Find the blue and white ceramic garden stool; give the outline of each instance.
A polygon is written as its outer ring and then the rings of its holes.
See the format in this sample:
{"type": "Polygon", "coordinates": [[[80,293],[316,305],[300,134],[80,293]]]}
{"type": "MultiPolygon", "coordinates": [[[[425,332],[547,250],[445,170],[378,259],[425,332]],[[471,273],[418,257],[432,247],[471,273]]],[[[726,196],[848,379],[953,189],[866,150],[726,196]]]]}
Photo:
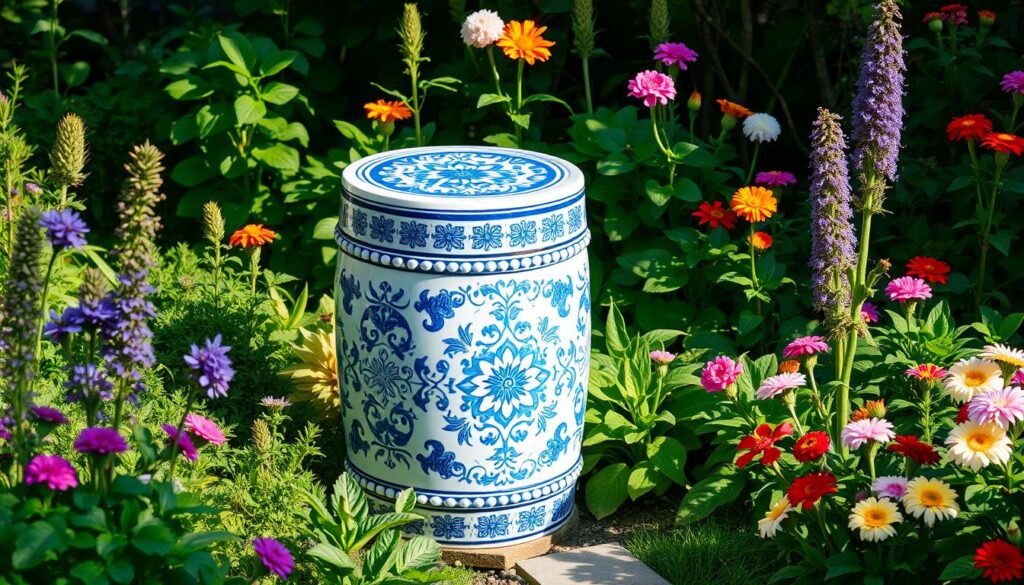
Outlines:
{"type": "Polygon", "coordinates": [[[338,357],[347,445],[347,465],[379,509],[389,508],[399,490],[413,486],[424,522],[412,525],[412,532],[431,536],[449,548],[499,547],[527,542],[558,530],[573,512],[575,486],[581,467],[580,449],[587,392],[590,343],[590,300],[584,184],[580,169],[562,160],[534,152],[490,147],[431,147],[392,151],[364,158],[346,168],[337,240],[340,248],[337,276],[338,357]]]}

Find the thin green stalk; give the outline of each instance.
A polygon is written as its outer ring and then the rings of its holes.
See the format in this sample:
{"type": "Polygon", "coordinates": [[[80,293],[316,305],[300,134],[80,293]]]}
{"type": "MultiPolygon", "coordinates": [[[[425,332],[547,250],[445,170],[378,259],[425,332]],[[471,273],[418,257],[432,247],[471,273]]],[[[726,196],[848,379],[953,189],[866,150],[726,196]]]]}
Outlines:
{"type": "Polygon", "coordinates": [[[40,313],[37,319],[37,326],[35,350],[38,357],[41,353],[41,343],[44,324],[47,321],[48,307],[47,297],[53,270],[58,254],[58,250],[52,248],[50,259],[47,266],[43,283],[42,292],[40,299],[40,313]]]}
{"type": "Polygon", "coordinates": [[[745,180],[744,184],[749,185],[753,176],[755,168],[759,153],[761,143],[758,140],[755,145],[750,164],[745,180]]]}
{"type": "Polygon", "coordinates": [[[420,103],[418,87],[418,65],[414,65],[409,67],[412,89],[413,112],[416,141],[417,146],[423,146],[420,113],[420,103]]]}
{"type": "MultiPolygon", "coordinates": [[[[522,106],[522,83],[524,71],[524,65],[525,61],[522,59],[518,59],[516,91],[516,115],[520,117],[522,106]]],[[[522,127],[518,122],[514,122],[516,142],[521,149],[523,146],[522,127]]]]}
{"type": "Polygon", "coordinates": [[[995,209],[996,201],[1000,186],[1002,173],[1004,167],[998,164],[997,167],[989,200],[987,211],[986,223],[982,233],[981,242],[981,254],[979,262],[979,273],[976,290],[975,299],[976,310],[980,311],[980,307],[984,291],[984,285],[986,274],[987,257],[989,248],[988,238],[990,234],[995,214],[995,209]]]}
{"type": "Polygon", "coordinates": [[[922,417],[922,435],[925,443],[931,443],[932,434],[931,421],[931,398],[932,382],[921,382],[922,392],[922,401],[921,405],[922,417]]]}
{"type": "Polygon", "coordinates": [[[215,287],[214,294],[214,298],[215,308],[219,309],[221,269],[221,243],[217,242],[214,247],[214,283],[215,287]]]}
{"type": "Polygon", "coordinates": [[[754,289],[759,291],[759,282],[756,271],[755,250],[753,242],[754,240],[755,227],[754,223],[750,223],[750,237],[748,242],[749,246],[751,277],[754,289]]]}
{"type": "Polygon", "coordinates": [[[489,45],[486,49],[486,52],[491,69],[492,75],[495,85],[496,94],[500,95],[504,95],[501,89],[499,73],[498,72],[493,54],[493,46],[489,45]]]}
{"type": "MultiPolygon", "coordinates": [[[[861,321],[860,314],[865,299],[868,253],[870,238],[872,214],[870,210],[872,204],[871,195],[869,191],[864,207],[860,237],[857,269],[852,287],[851,312],[850,316],[852,325],[847,339],[846,354],[843,361],[843,367],[838,392],[834,433],[836,437],[840,436],[843,428],[848,424],[850,415],[850,396],[852,372],[858,343],[858,329],[856,325],[861,321]]],[[[845,458],[850,453],[845,446],[840,445],[841,453],[845,458]]],[[[869,180],[867,190],[871,190],[874,182],[869,180]]]]}
{"type": "Polygon", "coordinates": [[[592,115],[593,111],[591,89],[589,70],[589,58],[585,57],[582,59],[583,81],[584,85],[587,113],[592,115]]]}
{"type": "Polygon", "coordinates": [[[977,157],[975,144],[973,139],[967,139],[967,146],[971,161],[972,175],[973,175],[976,188],[977,206],[983,209],[983,204],[982,187],[980,178],[978,161],[977,157]]]}

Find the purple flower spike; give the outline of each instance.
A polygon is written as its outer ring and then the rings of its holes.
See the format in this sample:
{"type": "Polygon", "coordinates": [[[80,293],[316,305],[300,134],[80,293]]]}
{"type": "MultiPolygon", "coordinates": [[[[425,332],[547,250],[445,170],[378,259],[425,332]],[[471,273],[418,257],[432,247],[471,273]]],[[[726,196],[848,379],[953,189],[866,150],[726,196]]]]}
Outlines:
{"type": "Polygon", "coordinates": [[[78,212],[70,209],[48,211],[42,214],[39,225],[47,230],[47,237],[51,245],[56,248],[68,248],[81,249],[87,243],[84,235],[90,231],[78,212]]]}

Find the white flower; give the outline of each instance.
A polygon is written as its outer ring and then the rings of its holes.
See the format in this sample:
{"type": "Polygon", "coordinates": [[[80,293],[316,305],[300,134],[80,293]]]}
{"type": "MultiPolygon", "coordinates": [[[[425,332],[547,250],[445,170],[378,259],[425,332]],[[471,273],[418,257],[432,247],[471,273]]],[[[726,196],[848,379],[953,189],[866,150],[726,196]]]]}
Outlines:
{"type": "Polygon", "coordinates": [[[905,509],[908,513],[917,518],[923,518],[926,525],[930,527],[934,525],[936,520],[942,520],[956,517],[960,509],[956,500],[958,495],[948,484],[941,480],[922,477],[917,477],[907,483],[907,492],[902,501],[905,509]]]}
{"type": "Polygon", "coordinates": [[[955,427],[946,438],[945,443],[948,447],[948,459],[976,471],[991,464],[1005,464],[1009,459],[1012,453],[1012,444],[1005,430],[994,424],[980,424],[970,420],[955,427]]]}
{"type": "Polygon", "coordinates": [[[461,30],[461,35],[465,44],[478,48],[484,48],[496,42],[502,34],[504,27],[504,23],[497,13],[488,9],[483,9],[470,14],[463,23],[461,30]]]}
{"type": "Polygon", "coordinates": [[[758,526],[761,538],[769,538],[774,537],[781,528],[781,523],[788,517],[788,513],[793,509],[788,498],[784,495],[777,503],[772,506],[762,519],[758,520],[758,526]]]}
{"type": "Polygon", "coordinates": [[[1003,381],[1001,369],[997,363],[986,359],[971,358],[959,362],[951,367],[943,383],[946,391],[954,401],[962,403],[967,402],[976,395],[992,390],[1003,388],[1003,381]]]}
{"type": "Polygon", "coordinates": [[[979,356],[985,358],[1012,365],[1018,368],[1024,367],[1024,351],[1001,344],[991,344],[985,346],[979,356]]]}
{"type": "Polygon", "coordinates": [[[870,542],[880,542],[896,534],[894,524],[903,521],[903,516],[898,510],[896,504],[887,498],[878,499],[870,497],[857,503],[852,510],[849,516],[849,529],[859,531],[860,539],[870,542]]]}
{"type": "Polygon", "coordinates": [[[744,119],[742,126],[743,133],[749,140],[757,142],[775,141],[779,136],[781,132],[781,128],[779,122],[772,115],[765,113],[755,113],[744,119]]]}

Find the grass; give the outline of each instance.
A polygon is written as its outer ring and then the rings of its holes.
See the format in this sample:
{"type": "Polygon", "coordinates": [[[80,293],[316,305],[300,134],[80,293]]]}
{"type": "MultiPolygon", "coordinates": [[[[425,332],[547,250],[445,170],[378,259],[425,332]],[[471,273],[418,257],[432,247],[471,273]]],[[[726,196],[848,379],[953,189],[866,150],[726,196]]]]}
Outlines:
{"type": "Polygon", "coordinates": [[[774,551],[766,542],[759,538],[743,511],[734,511],[717,515],[694,525],[667,532],[646,528],[633,533],[624,541],[624,547],[674,585],[682,585],[714,583],[718,585],[747,585],[751,583],[765,583],[777,568],[774,551]]]}

